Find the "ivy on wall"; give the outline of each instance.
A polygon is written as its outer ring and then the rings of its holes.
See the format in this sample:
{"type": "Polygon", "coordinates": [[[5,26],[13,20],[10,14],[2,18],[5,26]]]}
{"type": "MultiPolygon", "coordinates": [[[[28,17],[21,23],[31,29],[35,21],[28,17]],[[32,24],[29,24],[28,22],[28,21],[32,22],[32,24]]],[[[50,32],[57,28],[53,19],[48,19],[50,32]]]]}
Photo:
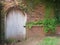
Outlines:
{"type": "Polygon", "coordinates": [[[0,45],[2,43],[3,44],[5,39],[4,38],[4,27],[3,29],[4,26],[4,22],[3,24],[4,20],[1,18],[3,18],[2,14],[1,10],[2,12],[3,6],[1,2],[0,3],[0,26],[1,24],[0,29],[0,45]]]}
{"type": "Polygon", "coordinates": [[[28,22],[26,25],[27,27],[32,28],[34,26],[43,26],[42,21],[43,20],[39,20],[39,21],[32,22],[28,22]]]}
{"type": "MultiPolygon", "coordinates": [[[[55,0],[33,0],[31,1],[29,0],[29,2],[28,5],[30,5],[30,7],[35,7],[37,4],[44,3],[45,4],[45,16],[44,19],[41,24],[39,24],[39,22],[37,22],[37,25],[40,25],[43,24],[44,27],[44,30],[45,32],[48,32],[49,30],[53,32],[55,32],[55,28],[56,28],[56,18],[55,17],[51,17],[51,10],[53,9],[53,10],[56,10],[54,8],[55,7],[55,3],[56,1],[55,0]],[[36,2],[36,1],[38,1],[36,2]],[[33,2],[33,3],[32,3],[33,2]],[[30,3],[31,3],[31,4],[30,3]],[[32,4],[32,5],[31,5],[32,4]]],[[[30,25],[30,27],[32,27],[32,25],[34,25],[34,23],[32,22],[29,25],[30,25]]],[[[28,1],[28,0],[27,0],[28,1]]]]}
{"type": "Polygon", "coordinates": [[[56,0],[54,8],[55,15],[54,13],[56,20],[57,24],[60,25],[60,0],[56,0]]]}
{"type": "MultiPolygon", "coordinates": [[[[50,29],[52,32],[55,32],[55,28],[56,28],[56,22],[58,23],[60,23],[60,1],[57,1],[57,0],[26,0],[26,6],[24,4],[21,4],[20,2],[18,4],[19,4],[18,6],[24,11],[24,10],[26,11],[27,9],[28,11],[32,11],[32,9],[34,9],[36,5],[43,3],[45,4],[45,17],[44,17],[44,20],[41,21],[41,20],[40,21],[36,21],[36,22],[31,22],[26,25],[29,26],[31,28],[33,25],[39,25],[40,26],[40,25],[43,25],[44,26],[44,30],[45,32],[48,32],[50,29]],[[55,12],[54,12],[55,13],[55,17],[50,17],[51,16],[51,9],[54,9],[55,12]],[[57,18],[55,19],[55,18],[57,18]],[[56,20],[57,19],[57,21],[56,20]],[[27,6],[27,7],[26,6],[27,6]]],[[[3,31],[4,29],[2,28],[4,26],[4,24],[0,26],[2,26],[0,31],[2,32],[0,33],[1,34],[1,38],[0,38],[2,41],[3,39],[1,39],[3,36],[4,35],[4,32],[3,31]]],[[[0,23],[3,23],[4,22],[3,19],[0,20],[0,23]]],[[[0,15],[1,18],[4,18],[3,14],[0,15]],[[2,17],[1,17],[2,16],[2,17]]],[[[2,8],[1,8],[2,4],[0,4],[0,12],[2,8]]]]}

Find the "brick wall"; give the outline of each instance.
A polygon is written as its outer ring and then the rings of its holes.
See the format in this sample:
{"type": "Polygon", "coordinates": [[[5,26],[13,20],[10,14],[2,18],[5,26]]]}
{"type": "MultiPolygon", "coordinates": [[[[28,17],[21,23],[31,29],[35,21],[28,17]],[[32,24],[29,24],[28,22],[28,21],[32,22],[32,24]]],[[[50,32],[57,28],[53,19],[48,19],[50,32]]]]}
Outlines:
{"type": "Polygon", "coordinates": [[[27,28],[27,38],[37,37],[41,37],[45,36],[45,34],[43,30],[43,27],[41,26],[34,26],[30,29],[27,28]]]}
{"type": "Polygon", "coordinates": [[[32,21],[36,21],[41,20],[44,18],[45,10],[45,6],[43,5],[40,5],[36,6],[36,7],[32,13],[33,14],[28,15],[28,22],[32,21]]]}
{"type": "Polygon", "coordinates": [[[57,26],[56,30],[56,34],[59,35],[60,35],[60,26],[57,26]]]}
{"type": "MultiPolygon", "coordinates": [[[[45,10],[45,6],[42,4],[40,5],[38,5],[32,13],[31,15],[27,15],[28,17],[27,18],[27,22],[36,21],[44,19],[45,10]]],[[[27,38],[36,37],[40,36],[38,37],[40,37],[45,35],[43,29],[43,27],[37,26],[33,26],[31,29],[27,28],[27,38]]]]}
{"type": "MultiPolygon", "coordinates": [[[[45,11],[45,5],[41,4],[42,5],[38,5],[32,13],[31,15],[28,15],[28,21],[26,22],[34,21],[43,20],[44,19],[45,11]]],[[[43,27],[37,26],[33,26],[31,29],[27,28],[27,37],[30,38],[28,37],[33,37],[40,36],[38,37],[45,36],[45,34],[43,30],[44,30],[43,27]]],[[[60,34],[60,27],[59,25],[56,29],[56,34],[60,34]]],[[[52,8],[51,10],[50,14],[51,13],[50,17],[53,17],[54,16],[54,12],[52,8]]]]}

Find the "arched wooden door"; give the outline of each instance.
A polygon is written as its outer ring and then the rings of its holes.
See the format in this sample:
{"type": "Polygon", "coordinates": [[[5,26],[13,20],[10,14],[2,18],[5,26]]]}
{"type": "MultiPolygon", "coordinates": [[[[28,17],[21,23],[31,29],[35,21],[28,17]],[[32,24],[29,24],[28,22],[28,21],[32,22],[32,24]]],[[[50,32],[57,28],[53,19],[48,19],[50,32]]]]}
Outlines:
{"type": "Polygon", "coordinates": [[[6,18],[5,25],[6,26],[5,29],[6,27],[5,34],[6,39],[13,38],[11,39],[16,39],[20,40],[25,38],[26,34],[26,28],[24,27],[26,23],[27,17],[26,13],[25,16],[21,11],[17,10],[11,10],[8,14],[6,18]]]}

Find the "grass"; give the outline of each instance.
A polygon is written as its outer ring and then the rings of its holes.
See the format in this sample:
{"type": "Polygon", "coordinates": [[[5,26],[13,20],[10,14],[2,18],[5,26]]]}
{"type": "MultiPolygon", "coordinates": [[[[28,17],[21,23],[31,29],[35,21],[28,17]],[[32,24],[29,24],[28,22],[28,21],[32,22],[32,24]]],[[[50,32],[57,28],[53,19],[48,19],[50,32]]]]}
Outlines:
{"type": "Polygon", "coordinates": [[[47,37],[43,39],[38,45],[60,45],[59,41],[60,43],[60,37],[47,37]]]}

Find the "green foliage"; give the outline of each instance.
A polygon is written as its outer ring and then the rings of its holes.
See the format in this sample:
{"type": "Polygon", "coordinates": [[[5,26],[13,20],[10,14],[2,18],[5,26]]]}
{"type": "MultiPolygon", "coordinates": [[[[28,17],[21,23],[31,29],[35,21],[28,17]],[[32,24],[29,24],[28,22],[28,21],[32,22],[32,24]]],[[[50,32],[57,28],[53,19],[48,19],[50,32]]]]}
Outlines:
{"type": "Polygon", "coordinates": [[[56,31],[56,19],[54,18],[46,18],[46,19],[34,22],[31,22],[27,23],[27,27],[32,28],[32,26],[38,26],[36,25],[40,26],[44,26],[44,32],[46,32],[46,33],[50,31],[53,33],[56,31]]]}
{"type": "Polygon", "coordinates": [[[54,10],[56,19],[58,19],[56,21],[59,26],[60,24],[60,1],[57,0],[55,4],[54,10]]]}
{"type": "Polygon", "coordinates": [[[45,32],[49,32],[50,31],[54,33],[55,32],[56,24],[56,20],[53,18],[48,18],[43,20],[44,30],[45,32]]]}
{"type": "Polygon", "coordinates": [[[60,45],[60,44],[57,43],[60,41],[60,39],[57,37],[47,37],[43,39],[38,45],[60,45]]]}
{"type": "Polygon", "coordinates": [[[16,40],[14,39],[8,39],[4,42],[9,43],[16,42],[16,40]]]}
{"type": "Polygon", "coordinates": [[[54,1],[53,0],[47,1],[49,0],[46,0],[45,5],[46,3],[45,8],[45,16],[43,22],[44,30],[47,34],[50,30],[53,34],[55,32],[56,24],[56,19],[53,17],[51,17],[51,11],[53,7],[54,1]]]}
{"type": "Polygon", "coordinates": [[[34,22],[31,22],[27,23],[27,27],[32,28],[32,26],[42,26],[42,20],[34,22]]]}
{"type": "Polygon", "coordinates": [[[51,13],[51,9],[54,8],[55,4],[55,2],[58,0],[26,0],[28,5],[31,7],[33,7],[37,5],[37,4],[44,3],[45,5],[45,17],[43,21],[42,23],[41,21],[41,24],[38,23],[40,22],[30,22],[29,26],[30,24],[30,29],[33,25],[37,25],[35,24],[40,25],[43,24],[44,26],[44,31],[47,32],[52,31],[50,32],[55,32],[56,24],[56,18],[55,20],[52,16],[50,19],[51,13]]]}
{"type": "Polygon", "coordinates": [[[26,0],[27,5],[32,8],[34,9],[35,6],[41,3],[41,0],[26,0]]]}
{"type": "Polygon", "coordinates": [[[35,7],[37,5],[41,3],[45,3],[44,4],[46,3],[47,5],[50,4],[51,4],[55,2],[55,0],[26,0],[27,5],[32,6],[30,7],[35,7]],[[47,4],[47,3],[48,3],[49,4],[47,4]]]}
{"type": "Polygon", "coordinates": [[[0,0],[0,43],[4,43],[4,30],[3,26],[4,28],[4,23],[2,22],[4,22],[2,18],[3,16],[2,17],[2,12],[1,12],[3,8],[3,5],[0,0]]]}
{"type": "Polygon", "coordinates": [[[53,9],[49,6],[46,6],[45,9],[45,17],[43,18],[50,18],[51,13],[51,9],[53,9]]]}

